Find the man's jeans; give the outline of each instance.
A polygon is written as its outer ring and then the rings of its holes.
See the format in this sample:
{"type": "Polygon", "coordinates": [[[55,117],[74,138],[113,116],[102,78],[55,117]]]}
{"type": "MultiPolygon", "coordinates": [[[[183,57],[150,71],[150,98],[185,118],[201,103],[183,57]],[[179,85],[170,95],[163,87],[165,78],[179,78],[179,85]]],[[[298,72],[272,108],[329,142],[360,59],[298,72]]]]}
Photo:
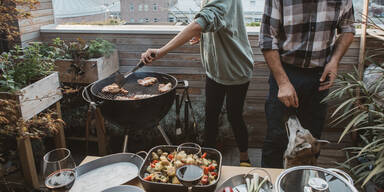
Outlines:
{"type": "Polygon", "coordinates": [[[290,112],[295,111],[303,127],[311,132],[314,137],[320,138],[324,125],[327,107],[325,103],[320,103],[328,93],[328,91],[318,91],[320,83],[320,78],[324,68],[304,69],[286,65],[283,66],[289,78],[297,93],[299,101],[299,108],[296,110],[289,109],[282,103],[281,103],[277,97],[278,93],[278,86],[272,74],[271,73],[269,81],[270,89],[269,94],[265,106],[265,110],[268,128],[262,151],[262,167],[277,168],[283,168],[283,155],[288,143],[288,139],[285,127],[285,123],[290,112]]]}

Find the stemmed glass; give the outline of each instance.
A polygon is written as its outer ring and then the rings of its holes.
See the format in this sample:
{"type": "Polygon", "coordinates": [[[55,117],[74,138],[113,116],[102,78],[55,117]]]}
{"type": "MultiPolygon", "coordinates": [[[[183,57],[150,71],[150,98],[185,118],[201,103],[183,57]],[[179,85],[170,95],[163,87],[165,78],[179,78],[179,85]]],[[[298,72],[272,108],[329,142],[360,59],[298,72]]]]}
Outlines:
{"type": "Polygon", "coordinates": [[[72,187],[75,181],[76,177],[76,170],[75,172],[76,165],[71,155],[70,150],[63,148],[58,148],[60,149],[55,149],[45,154],[43,158],[43,174],[45,186],[52,192],[65,192],[69,191],[72,187]]]}
{"type": "MultiPolygon", "coordinates": [[[[204,172],[202,168],[196,165],[190,164],[186,164],[186,165],[179,167],[176,171],[176,176],[180,182],[180,183],[188,188],[188,192],[192,192],[192,187],[198,184],[204,175],[204,172]]],[[[185,143],[180,145],[177,149],[177,153],[178,151],[179,153],[182,148],[186,148],[188,149],[189,153],[193,153],[196,155],[201,156],[201,148],[198,144],[192,143],[185,143]],[[190,146],[192,147],[187,147],[190,146]]]]}
{"type": "Polygon", "coordinates": [[[185,165],[177,169],[176,174],[177,177],[181,184],[182,184],[188,188],[188,192],[192,192],[192,187],[198,184],[203,176],[203,169],[198,166],[194,165],[185,165]]]}

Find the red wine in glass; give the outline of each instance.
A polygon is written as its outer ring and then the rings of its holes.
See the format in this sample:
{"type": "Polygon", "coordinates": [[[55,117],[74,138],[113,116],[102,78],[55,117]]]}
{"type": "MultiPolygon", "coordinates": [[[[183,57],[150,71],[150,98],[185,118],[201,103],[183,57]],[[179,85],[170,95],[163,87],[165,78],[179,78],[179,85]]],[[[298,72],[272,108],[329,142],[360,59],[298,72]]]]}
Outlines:
{"type": "Polygon", "coordinates": [[[176,174],[176,175],[178,179],[184,186],[188,187],[188,191],[192,191],[192,187],[198,184],[203,176],[203,169],[198,166],[194,165],[185,165],[177,169],[176,174]]]}
{"type": "Polygon", "coordinates": [[[73,185],[75,181],[75,171],[71,169],[63,169],[55,172],[54,172],[46,178],[45,183],[46,187],[51,190],[49,191],[56,192],[64,192],[70,190],[73,185]]]}
{"type": "Polygon", "coordinates": [[[76,177],[76,172],[75,170],[76,166],[74,161],[69,150],[64,148],[56,149],[49,152],[44,156],[43,161],[43,173],[45,186],[52,192],[64,192],[69,191],[72,187],[75,181],[76,177]]]}

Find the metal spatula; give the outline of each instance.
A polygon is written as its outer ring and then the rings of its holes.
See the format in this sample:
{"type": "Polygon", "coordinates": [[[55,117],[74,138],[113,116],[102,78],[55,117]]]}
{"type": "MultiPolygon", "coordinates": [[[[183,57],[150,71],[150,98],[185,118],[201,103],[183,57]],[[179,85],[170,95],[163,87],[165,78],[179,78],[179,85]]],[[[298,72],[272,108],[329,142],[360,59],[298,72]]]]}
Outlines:
{"type": "MultiPolygon", "coordinates": [[[[123,74],[119,72],[118,73],[115,78],[115,83],[120,87],[121,87],[125,84],[125,80],[132,74],[136,71],[141,68],[146,64],[141,60],[132,70],[123,74]]],[[[152,57],[154,58],[156,55],[155,54],[151,54],[152,57]]]]}

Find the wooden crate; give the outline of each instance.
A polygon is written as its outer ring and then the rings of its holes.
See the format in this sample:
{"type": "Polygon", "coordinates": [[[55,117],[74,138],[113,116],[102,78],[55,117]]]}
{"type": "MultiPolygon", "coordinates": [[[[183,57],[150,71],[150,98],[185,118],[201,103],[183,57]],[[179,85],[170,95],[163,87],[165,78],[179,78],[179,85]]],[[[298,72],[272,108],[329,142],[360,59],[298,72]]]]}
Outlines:
{"type": "Polygon", "coordinates": [[[62,98],[62,94],[60,88],[58,72],[53,72],[52,74],[26,87],[15,93],[0,92],[0,98],[7,99],[15,99],[19,105],[19,109],[20,115],[25,121],[28,120],[34,116],[60,100],[62,98]]]}
{"type": "Polygon", "coordinates": [[[56,67],[55,70],[59,72],[60,80],[61,82],[74,83],[84,83],[88,84],[98,80],[103,79],[109,76],[119,70],[119,59],[117,50],[113,50],[115,51],[108,57],[103,57],[95,59],[91,59],[86,61],[80,61],[84,63],[84,69],[85,73],[81,75],[76,74],[71,66],[74,60],[65,59],[67,60],[56,60],[55,63],[56,67]]]}

